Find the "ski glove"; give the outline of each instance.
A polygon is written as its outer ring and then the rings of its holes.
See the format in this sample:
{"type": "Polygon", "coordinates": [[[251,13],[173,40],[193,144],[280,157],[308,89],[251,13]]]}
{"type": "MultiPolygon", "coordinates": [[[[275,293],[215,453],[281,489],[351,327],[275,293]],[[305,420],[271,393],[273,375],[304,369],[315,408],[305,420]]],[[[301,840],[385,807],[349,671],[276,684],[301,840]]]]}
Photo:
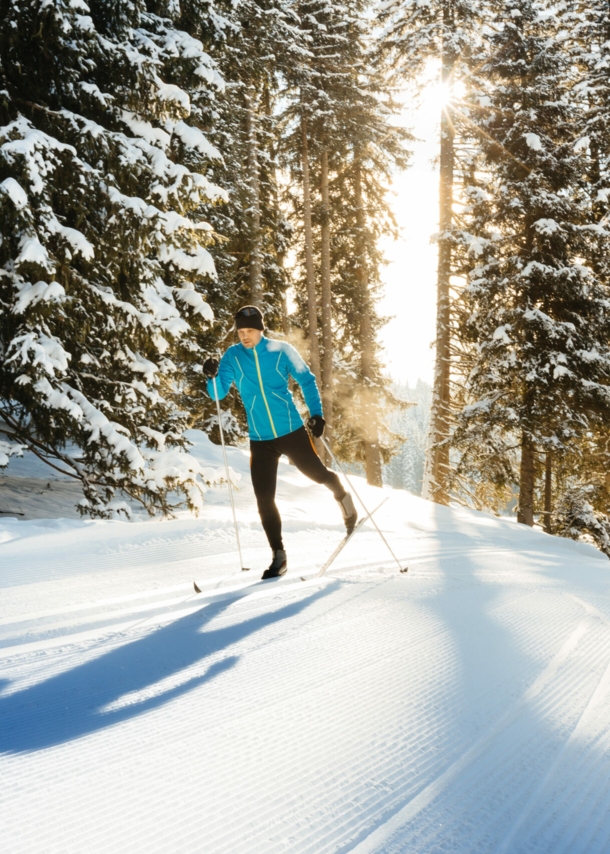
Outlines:
{"type": "Polygon", "coordinates": [[[320,438],[324,432],[325,424],[325,419],[321,416],[316,415],[309,418],[307,426],[312,435],[316,438],[320,438]]]}
{"type": "Polygon", "coordinates": [[[219,359],[214,357],[210,357],[205,360],[202,367],[204,373],[207,377],[212,378],[216,377],[218,372],[219,366],[219,359]]]}

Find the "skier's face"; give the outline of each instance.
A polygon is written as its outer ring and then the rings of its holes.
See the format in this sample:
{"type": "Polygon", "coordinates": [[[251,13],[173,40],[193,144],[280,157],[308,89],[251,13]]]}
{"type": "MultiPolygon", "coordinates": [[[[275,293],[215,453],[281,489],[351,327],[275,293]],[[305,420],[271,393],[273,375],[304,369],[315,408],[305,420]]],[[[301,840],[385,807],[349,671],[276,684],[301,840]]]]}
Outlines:
{"type": "Polygon", "coordinates": [[[241,328],[237,330],[240,341],[245,348],[252,348],[257,346],[261,339],[263,334],[259,329],[241,328]]]}

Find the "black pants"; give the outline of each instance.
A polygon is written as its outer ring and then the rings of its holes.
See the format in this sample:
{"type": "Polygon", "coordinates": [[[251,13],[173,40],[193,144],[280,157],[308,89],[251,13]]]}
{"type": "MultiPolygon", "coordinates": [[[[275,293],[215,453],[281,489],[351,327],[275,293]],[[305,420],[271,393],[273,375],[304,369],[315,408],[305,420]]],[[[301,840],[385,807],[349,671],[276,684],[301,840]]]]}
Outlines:
{"type": "Polygon", "coordinates": [[[300,471],[315,482],[326,486],[332,491],[335,498],[340,500],[345,494],[345,490],[337,474],[326,468],[317,453],[304,426],[282,437],[269,440],[250,442],[251,456],[251,476],[261,521],[272,550],[283,549],[281,526],[281,520],[275,500],[278,464],[280,458],[284,453],[300,471]]]}

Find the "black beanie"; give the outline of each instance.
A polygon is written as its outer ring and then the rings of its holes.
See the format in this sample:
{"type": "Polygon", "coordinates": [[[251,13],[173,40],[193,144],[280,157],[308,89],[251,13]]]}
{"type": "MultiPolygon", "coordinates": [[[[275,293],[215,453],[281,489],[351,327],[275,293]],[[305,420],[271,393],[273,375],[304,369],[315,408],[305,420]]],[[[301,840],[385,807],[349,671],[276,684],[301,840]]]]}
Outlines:
{"type": "Polygon", "coordinates": [[[260,309],[255,306],[249,305],[239,309],[235,316],[235,329],[246,328],[257,329],[263,332],[264,328],[264,317],[260,309]]]}

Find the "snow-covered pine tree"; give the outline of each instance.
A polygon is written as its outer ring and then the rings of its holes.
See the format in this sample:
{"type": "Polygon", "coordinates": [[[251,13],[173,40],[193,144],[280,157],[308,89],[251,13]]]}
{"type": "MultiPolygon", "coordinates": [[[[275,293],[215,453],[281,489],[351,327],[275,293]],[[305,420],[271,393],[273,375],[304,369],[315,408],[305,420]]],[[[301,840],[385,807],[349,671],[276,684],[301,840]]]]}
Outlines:
{"type": "Polygon", "coordinates": [[[268,316],[271,326],[281,327],[283,298],[287,283],[282,263],[290,233],[280,208],[277,180],[277,149],[279,132],[276,107],[279,79],[298,55],[300,38],[291,4],[278,0],[245,0],[230,10],[231,25],[217,49],[218,65],[227,83],[224,93],[218,100],[218,116],[212,137],[223,152],[224,164],[221,179],[229,192],[229,204],[210,216],[218,232],[229,240],[213,250],[220,272],[234,296],[234,307],[247,302],[258,303],[268,316]]]}
{"type": "MultiPolygon", "coordinates": [[[[228,22],[209,48],[227,85],[214,102],[214,113],[209,138],[223,154],[222,162],[214,168],[215,179],[228,191],[228,203],[207,208],[205,214],[220,239],[210,249],[218,274],[218,280],[210,289],[210,298],[215,292],[218,303],[210,301],[224,334],[207,342],[209,350],[222,350],[235,341],[231,333],[234,312],[245,303],[257,303],[263,309],[269,330],[282,333],[286,327],[285,295],[289,279],[283,262],[290,246],[292,228],[282,209],[277,164],[278,141],[281,133],[276,106],[280,79],[295,58],[300,37],[291,5],[280,0],[249,0],[238,4],[227,2],[220,6],[228,22]]],[[[219,441],[216,409],[198,378],[194,375],[182,390],[186,399],[196,399],[197,424],[208,432],[213,441],[219,441]]],[[[247,434],[245,412],[234,389],[225,401],[225,429],[231,442],[243,440],[247,434]]]]}
{"type": "MultiPolygon", "coordinates": [[[[301,324],[308,338],[310,364],[321,389],[323,384],[322,377],[321,348],[318,335],[321,319],[319,294],[320,260],[315,254],[313,213],[316,206],[316,165],[321,158],[320,145],[325,124],[333,118],[332,94],[328,90],[331,71],[337,76],[334,60],[340,48],[332,26],[334,7],[325,0],[299,0],[295,7],[297,15],[302,50],[294,62],[286,69],[285,86],[282,96],[284,103],[282,122],[284,129],[281,142],[282,165],[288,170],[292,180],[291,202],[294,208],[293,217],[295,247],[301,268],[302,278],[297,287],[297,298],[301,304],[301,324]]],[[[324,454],[322,445],[319,450],[324,454]]]]}
{"type": "Polygon", "coordinates": [[[449,500],[449,440],[453,421],[452,400],[452,325],[455,320],[452,309],[452,276],[455,271],[454,247],[456,242],[454,201],[458,182],[457,147],[462,130],[470,124],[454,102],[456,89],[463,88],[463,99],[470,100],[472,60],[476,52],[485,18],[484,7],[503,4],[488,4],[481,0],[390,0],[380,6],[380,52],[394,69],[397,80],[408,83],[416,92],[426,79],[427,68],[434,61],[440,66],[440,81],[446,92],[440,118],[439,161],[439,208],[437,290],[437,311],[434,391],[423,496],[446,505],[449,500]]]}
{"type": "MultiPolygon", "coordinates": [[[[584,188],[588,191],[591,216],[602,237],[608,226],[610,185],[610,5],[600,0],[585,3],[567,4],[559,8],[565,43],[579,72],[572,92],[583,108],[580,112],[580,145],[588,154],[584,164],[584,188]]],[[[605,424],[584,433],[568,452],[561,455],[546,453],[544,486],[545,512],[545,527],[551,532],[570,537],[591,539],[609,555],[608,538],[610,527],[610,435],[605,424]]],[[[610,282],[610,262],[607,240],[599,239],[594,243],[590,264],[601,281],[610,282]]]]}
{"type": "MultiPolygon", "coordinates": [[[[283,150],[294,181],[294,197],[301,264],[296,283],[301,310],[299,319],[311,338],[315,338],[319,322],[322,332],[321,376],[325,414],[330,425],[327,438],[335,438],[335,450],[345,459],[363,459],[370,482],[381,483],[381,456],[388,449],[381,438],[377,409],[388,388],[381,378],[376,335],[381,322],[375,310],[381,260],[376,245],[382,230],[394,228],[385,196],[392,166],[405,166],[404,131],[390,124],[391,98],[383,97],[381,76],[371,67],[369,5],[357,2],[338,8],[319,0],[298,5],[308,50],[288,78],[292,96],[285,115],[289,129],[283,150]],[[314,274],[319,270],[319,286],[314,274]]],[[[317,341],[311,349],[315,365],[317,341]]]]}
{"type": "Polygon", "coordinates": [[[330,194],[333,177],[341,168],[341,152],[345,152],[345,139],[341,123],[349,100],[353,93],[353,59],[349,35],[360,19],[359,3],[343,4],[339,7],[328,0],[311,0],[299,6],[301,24],[307,51],[289,79],[295,83],[297,95],[293,109],[299,117],[300,136],[294,149],[298,153],[294,160],[301,165],[303,178],[302,189],[303,206],[305,278],[307,286],[308,325],[310,332],[314,329],[314,297],[317,290],[317,308],[321,341],[312,348],[315,359],[317,348],[319,352],[321,391],[327,426],[324,439],[333,447],[335,424],[335,385],[336,337],[334,325],[335,299],[332,290],[331,241],[336,227],[330,194]],[[308,198],[311,194],[306,174],[315,190],[313,205],[308,205],[308,198]],[[313,268],[317,269],[317,283],[312,282],[313,268]]]}
{"type": "Polygon", "coordinates": [[[574,96],[583,102],[584,109],[581,120],[583,136],[587,137],[590,155],[588,173],[591,197],[597,219],[604,220],[610,209],[610,6],[606,0],[581,0],[564,8],[561,19],[570,37],[566,41],[572,57],[579,64],[580,78],[574,88],[574,96]]]}
{"type": "MultiPolygon", "coordinates": [[[[143,504],[150,511],[170,512],[179,491],[192,509],[200,506],[199,465],[187,452],[183,433],[190,415],[177,409],[171,397],[186,365],[201,361],[200,337],[214,318],[204,296],[216,273],[207,247],[213,235],[202,215],[203,206],[226,196],[209,178],[209,168],[221,157],[200,129],[210,122],[213,95],[222,89],[222,80],[200,41],[175,25],[181,11],[177,3],[34,0],[30,3],[1,0],[0,15],[0,427],[5,441],[24,446],[52,465],[83,483],[81,512],[104,517],[120,506],[120,491],[143,504]]],[[[192,0],[190,12],[211,30],[223,22],[207,4],[192,0]]]]}
{"type": "Polygon", "coordinates": [[[499,486],[519,483],[518,521],[533,525],[535,485],[543,454],[550,453],[559,458],[571,452],[581,438],[605,425],[610,417],[610,319],[608,282],[595,267],[595,259],[608,250],[608,234],[596,224],[587,187],[588,148],[581,136],[583,102],[573,97],[574,65],[562,37],[561,21],[530,0],[513,0],[504,5],[496,36],[491,39],[485,72],[490,81],[490,111],[482,133],[485,162],[480,170],[478,186],[472,186],[467,220],[473,254],[478,256],[464,298],[468,314],[463,336],[471,345],[467,390],[471,398],[460,414],[456,442],[461,452],[460,472],[499,486]],[[512,461],[519,455],[519,473],[513,470],[512,461]]]}
{"type": "Polygon", "coordinates": [[[384,86],[385,81],[380,71],[372,66],[372,56],[366,49],[367,33],[361,20],[362,32],[351,32],[354,72],[353,89],[342,117],[343,136],[348,142],[342,154],[341,167],[333,184],[332,203],[336,224],[332,260],[335,307],[336,347],[356,380],[340,383],[343,393],[337,396],[339,438],[344,445],[351,433],[351,455],[364,462],[367,481],[373,485],[382,486],[382,466],[397,448],[396,438],[385,424],[384,413],[397,403],[387,378],[383,377],[381,356],[377,336],[383,323],[376,306],[381,286],[381,272],[384,260],[379,248],[381,238],[390,234],[398,236],[388,197],[393,172],[407,167],[408,155],[404,145],[411,136],[390,120],[396,107],[384,86]]]}
{"type": "Polygon", "coordinates": [[[386,416],[391,430],[401,438],[401,444],[397,453],[384,468],[383,474],[385,483],[397,488],[404,489],[416,495],[421,495],[422,488],[432,389],[428,384],[419,380],[413,389],[407,384],[393,383],[392,392],[397,399],[410,403],[408,407],[396,407],[386,416]]]}

